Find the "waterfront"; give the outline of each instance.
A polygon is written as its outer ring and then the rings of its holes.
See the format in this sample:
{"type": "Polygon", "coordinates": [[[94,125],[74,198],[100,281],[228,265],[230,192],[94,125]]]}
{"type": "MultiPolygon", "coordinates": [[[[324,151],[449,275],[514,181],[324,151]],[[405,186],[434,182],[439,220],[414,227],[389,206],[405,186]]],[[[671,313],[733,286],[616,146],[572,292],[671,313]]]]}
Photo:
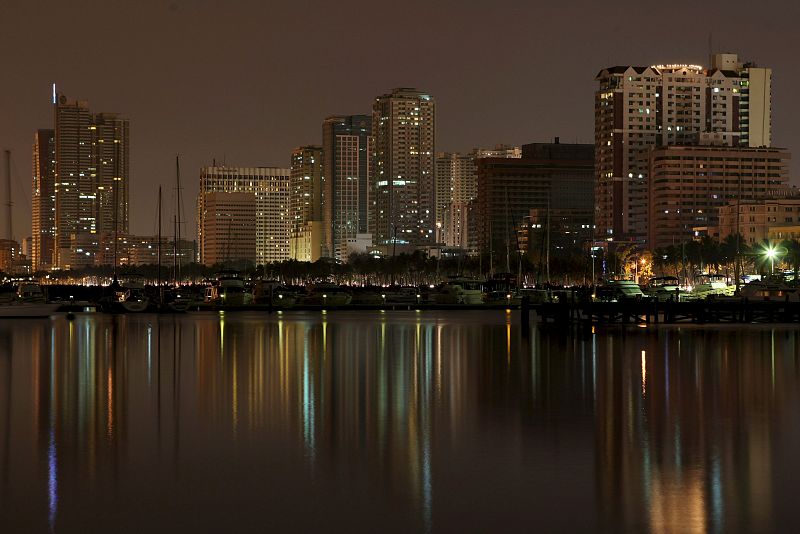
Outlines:
{"type": "Polygon", "coordinates": [[[790,326],[613,326],[571,331],[540,326],[521,336],[518,316],[500,311],[312,312],[158,315],[80,315],[74,319],[0,321],[0,531],[115,532],[410,531],[740,531],[755,532],[800,530],[794,494],[800,471],[800,331],[790,326]]]}

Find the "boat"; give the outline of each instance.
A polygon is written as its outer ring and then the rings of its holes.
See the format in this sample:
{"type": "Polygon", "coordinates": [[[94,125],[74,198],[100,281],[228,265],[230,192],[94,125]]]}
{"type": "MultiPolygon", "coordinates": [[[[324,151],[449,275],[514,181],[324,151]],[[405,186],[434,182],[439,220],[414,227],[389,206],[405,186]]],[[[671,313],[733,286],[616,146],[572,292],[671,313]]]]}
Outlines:
{"type": "Polygon", "coordinates": [[[45,294],[40,284],[29,282],[23,282],[18,285],[16,293],[17,299],[23,302],[29,302],[42,303],[47,301],[45,294]]]}
{"type": "Polygon", "coordinates": [[[521,304],[522,296],[515,291],[510,291],[496,290],[485,294],[484,302],[489,305],[502,305],[517,306],[521,304]]]}
{"type": "Polygon", "coordinates": [[[150,301],[145,292],[144,278],[131,276],[126,278],[123,282],[114,289],[113,298],[110,303],[110,308],[112,312],[133,313],[141,313],[147,311],[150,301]]]}
{"type": "Polygon", "coordinates": [[[243,279],[237,273],[229,272],[219,273],[215,281],[210,286],[206,287],[204,300],[206,304],[210,304],[235,307],[251,305],[254,301],[253,295],[247,288],[243,279]]]}
{"type": "Polygon", "coordinates": [[[255,304],[273,306],[283,308],[287,308],[293,306],[297,300],[297,295],[292,289],[275,280],[257,280],[254,285],[253,294],[255,304]]]}
{"type": "Polygon", "coordinates": [[[739,296],[752,300],[780,300],[792,302],[800,302],[800,287],[788,283],[783,276],[777,275],[773,275],[761,279],[751,281],[740,287],[739,292],[739,296]]]}
{"type": "Polygon", "coordinates": [[[639,285],[632,280],[609,280],[603,285],[597,288],[597,299],[603,301],[615,302],[624,300],[635,299],[640,299],[645,296],[639,285]]]}
{"type": "Polygon", "coordinates": [[[438,304],[451,304],[474,305],[483,303],[483,281],[461,278],[453,278],[441,284],[433,295],[434,302],[438,304]]]}
{"type": "Polygon", "coordinates": [[[30,302],[16,301],[0,303],[0,318],[42,318],[49,317],[57,312],[62,303],[30,302]]]}
{"type": "Polygon", "coordinates": [[[196,303],[191,291],[184,288],[177,287],[165,290],[162,294],[160,311],[171,313],[183,313],[189,310],[192,305],[196,303]]]}
{"type": "Polygon", "coordinates": [[[360,287],[351,289],[352,298],[350,304],[365,306],[380,306],[386,303],[388,295],[384,288],[378,287],[360,287]]]}
{"type": "Polygon", "coordinates": [[[398,287],[386,288],[385,294],[387,304],[417,304],[421,302],[422,294],[419,288],[411,286],[402,286],[398,287]]]}
{"type": "Polygon", "coordinates": [[[680,288],[679,279],[673,276],[664,276],[651,278],[649,282],[643,290],[644,295],[659,301],[679,301],[684,300],[686,293],[680,288]]]}
{"type": "Polygon", "coordinates": [[[7,292],[0,298],[0,318],[42,318],[51,316],[58,311],[62,304],[57,302],[53,303],[47,303],[44,292],[39,284],[25,282],[19,285],[15,293],[7,292]]]}
{"type": "Polygon", "coordinates": [[[703,274],[696,277],[697,281],[687,298],[695,300],[711,297],[724,297],[733,296],[736,286],[728,285],[724,276],[722,275],[703,274]]]}
{"type": "Polygon", "coordinates": [[[305,304],[314,305],[341,306],[350,304],[352,301],[352,293],[346,288],[330,283],[321,283],[319,284],[312,284],[306,287],[307,293],[302,302],[305,304]]]}

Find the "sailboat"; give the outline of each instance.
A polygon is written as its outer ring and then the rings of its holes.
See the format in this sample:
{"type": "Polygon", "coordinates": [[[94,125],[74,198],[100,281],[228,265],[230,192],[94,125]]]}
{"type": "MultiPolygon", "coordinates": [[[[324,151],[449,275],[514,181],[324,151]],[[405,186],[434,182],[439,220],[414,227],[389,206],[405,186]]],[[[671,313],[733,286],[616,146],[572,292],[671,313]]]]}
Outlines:
{"type": "MultiPolygon", "coordinates": [[[[27,317],[47,317],[55,313],[60,306],[60,303],[47,303],[44,293],[38,284],[26,282],[19,285],[15,293],[0,293],[0,318],[27,317]]],[[[11,152],[6,149],[5,154],[6,177],[7,213],[7,239],[13,242],[12,213],[13,205],[11,193],[11,152]]]]}
{"type": "MultiPolygon", "coordinates": [[[[136,275],[128,275],[120,282],[118,275],[119,213],[119,193],[117,181],[113,189],[114,211],[113,281],[109,289],[109,294],[101,300],[101,306],[104,311],[115,313],[140,313],[148,311],[150,307],[150,299],[146,294],[144,277],[136,275]]],[[[119,158],[115,158],[115,162],[119,162],[119,158]]]]}
{"type": "MultiPolygon", "coordinates": [[[[166,312],[187,312],[193,301],[190,292],[183,288],[180,283],[181,278],[180,273],[180,214],[181,200],[180,167],[179,155],[176,155],[176,212],[174,218],[173,264],[174,282],[174,286],[169,290],[164,292],[161,309],[166,312]]],[[[161,190],[159,187],[159,281],[160,279],[161,252],[161,190]]]]}

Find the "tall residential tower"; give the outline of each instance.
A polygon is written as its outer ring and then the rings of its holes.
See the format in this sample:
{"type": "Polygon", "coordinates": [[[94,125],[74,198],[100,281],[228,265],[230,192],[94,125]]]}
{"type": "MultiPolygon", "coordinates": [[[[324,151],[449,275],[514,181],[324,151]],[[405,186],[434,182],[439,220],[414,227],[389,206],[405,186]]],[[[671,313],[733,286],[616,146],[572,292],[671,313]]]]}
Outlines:
{"type": "Polygon", "coordinates": [[[643,241],[647,234],[648,167],[652,147],[700,144],[700,135],[720,145],[752,147],[771,146],[771,70],[740,62],[735,54],[715,54],[710,69],[694,65],[617,66],[604,69],[597,75],[598,88],[595,94],[595,132],[596,222],[598,238],[643,241]]]}
{"type": "Polygon", "coordinates": [[[323,174],[324,178],[323,195],[323,255],[342,260],[347,260],[348,242],[356,239],[358,235],[367,236],[370,242],[372,230],[370,223],[374,199],[372,177],[372,160],[374,140],[372,136],[372,118],[366,115],[351,115],[349,116],[333,116],[325,119],[322,126],[323,150],[323,174]]]}
{"type": "Polygon", "coordinates": [[[32,271],[49,270],[54,266],[55,256],[55,237],[56,233],[55,220],[55,144],[54,129],[40,129],[35,133],[32,154],[32,167],[33,171],[32,186],[32,232],[31,261],[32,271]]]}
{"type": "Polygon", "coordinates": [[[375,138],[375,231],[374,244],[392,253],[396,245],[408,246],[417,248],[435,245],[435,105],[433,97],[416,89],[400,88],[376,98],[373,107],[373,134],[375,138]]]}
{"type": "MultiPolygon", "coordinates": [[[[69,100],[64,95],[58,94],[54,96],[54,183],[53,187],[54,209],[54,265],[62,269],[93,265],[101,247],[100,236],[128,232],[129,137],[129,121],[114,114],[104,113],[92,115],[86,101],[69,100]]],[[[40,164],[43,142],[37,141],[38,147],[34,147],[34,159],[38,149],[40,164]]],[[[37,195],[35,178],[33,196],[37,195]]]]}
{"type": "Polygon", "coordinates": [[[322,146],[303,146],[295,149],[292,154],[291,161],[290,194],[291,235],[290,240],[290,258],[302,261],[315,261],[320,258],[321,250],[322,204],[322,146]]]}

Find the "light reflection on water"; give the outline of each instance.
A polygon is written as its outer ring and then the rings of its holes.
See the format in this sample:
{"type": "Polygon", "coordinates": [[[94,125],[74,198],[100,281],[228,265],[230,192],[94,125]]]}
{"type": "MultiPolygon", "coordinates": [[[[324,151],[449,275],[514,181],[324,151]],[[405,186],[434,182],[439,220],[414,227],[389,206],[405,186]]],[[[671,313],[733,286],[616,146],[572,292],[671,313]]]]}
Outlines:
{"type": "Polygon", "coordinates": [[[0,459],[0,530],[29,532],[342,530],[355,531],[484,531],[509,529],[708,532],[792,530],[800,527],[793,496],[800,469],[798,331],[793,328],[674,327],[562,331],[535,328],[523,339],[516,314],[475,312],[295,314],[201,314],[181,316],[83,316],[71,321],[0,321],[0,459]]]}

